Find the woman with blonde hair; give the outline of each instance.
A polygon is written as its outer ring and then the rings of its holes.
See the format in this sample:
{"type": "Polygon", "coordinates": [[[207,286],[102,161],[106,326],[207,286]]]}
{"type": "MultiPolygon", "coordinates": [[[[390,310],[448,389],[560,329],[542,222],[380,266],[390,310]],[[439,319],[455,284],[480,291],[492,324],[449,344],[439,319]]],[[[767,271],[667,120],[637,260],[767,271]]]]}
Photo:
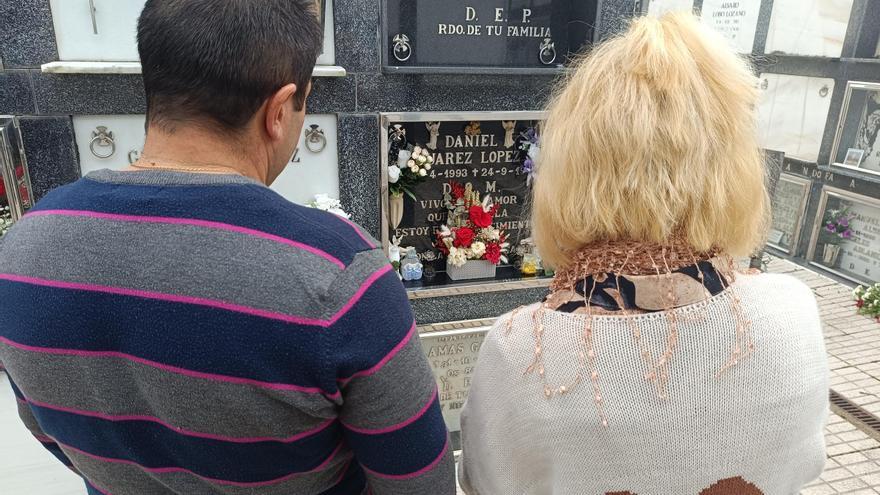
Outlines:
{"type": "Polygon", "coordinates": [[[675,14],[658,19],[636,19],[627,33],[600,46],[579,62],[549,107],[533,199],[534,237],[542,257],[558,270],[546,300],[503,315],[485,339],[462,420],[463,450],[459,479],[469,495],[573,494],[702,495],[793,495],[821,473],[825,459],[823,429],[827,415],[828,369],[815,299],[808,288],[789,276],[738,273],[732,261],[762,245],[769,214],[763,160],[755,135],[756,80],[746,63],[690,14],[675,14]]]}

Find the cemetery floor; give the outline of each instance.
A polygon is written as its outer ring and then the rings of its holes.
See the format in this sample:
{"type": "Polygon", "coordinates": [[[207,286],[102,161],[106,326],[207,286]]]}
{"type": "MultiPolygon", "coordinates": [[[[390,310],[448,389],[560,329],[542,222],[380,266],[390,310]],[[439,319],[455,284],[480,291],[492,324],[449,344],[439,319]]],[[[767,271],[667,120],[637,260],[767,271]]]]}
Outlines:
{"type": "MultiPolygon", "coordinates": [[[[880,325],[869,318],[855,314],[849,287],[806,269],[783,260],[772,259],[767,271],[790,274],[807,283],[816,293],[823,319],[830,365],[832,369],[831,390],[875,416],[880,418],[880,325]]],[[[58,462],[31,437],[17,418],[15,401],[4,373],[0,372],[0,495],[86,495],[82,482],[58,462]]],[[[833,412],[825,429],[829,455],[825,471],[820,479],[804,489],[802,495],[848,494],[857,495],[880,494],[880,433],[864,429],[833,412]]]]}

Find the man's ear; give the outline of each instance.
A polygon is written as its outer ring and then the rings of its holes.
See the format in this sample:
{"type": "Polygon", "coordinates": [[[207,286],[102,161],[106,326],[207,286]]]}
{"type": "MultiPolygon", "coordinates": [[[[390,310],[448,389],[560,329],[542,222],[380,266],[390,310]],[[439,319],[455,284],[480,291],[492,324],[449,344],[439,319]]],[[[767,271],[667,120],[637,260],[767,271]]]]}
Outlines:
{"type": "Polygon", "coordinates": [[[265,125],[265,129],[270,138],[274,140],[282,140],[285,136],[285,129],[284,122],[287,117],[286,112],[293,112],[293,107],[290,103],[298,89],[296,84],[291,83],[284,86],[274,93],[268,100],[266,104],[265,125]]]}

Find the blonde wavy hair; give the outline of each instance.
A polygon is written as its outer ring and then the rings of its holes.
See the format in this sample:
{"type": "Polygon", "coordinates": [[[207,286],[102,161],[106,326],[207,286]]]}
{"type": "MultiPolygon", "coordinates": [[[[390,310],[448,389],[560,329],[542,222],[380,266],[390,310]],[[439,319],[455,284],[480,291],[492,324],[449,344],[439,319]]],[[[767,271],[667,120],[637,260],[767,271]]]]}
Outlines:
{"type": "Polygon", "coordinates": [[[680,234],[692,248],[701,252],[716,248],[735,256],[748,254],[764,242],[769,214],[763,155],[757,143],[755,108],[758,95],[756,79],[747,63],[733,52],[726,40],[701,24],[691,13],[636,19],[626,33],[603,44],[578,61],[550,104],[541,139],[541,148],[532,206],[533,236],[543,259],[551,266],[564,267],[579,248],[603,240],[631,240],[662,243],[680,234]]]}

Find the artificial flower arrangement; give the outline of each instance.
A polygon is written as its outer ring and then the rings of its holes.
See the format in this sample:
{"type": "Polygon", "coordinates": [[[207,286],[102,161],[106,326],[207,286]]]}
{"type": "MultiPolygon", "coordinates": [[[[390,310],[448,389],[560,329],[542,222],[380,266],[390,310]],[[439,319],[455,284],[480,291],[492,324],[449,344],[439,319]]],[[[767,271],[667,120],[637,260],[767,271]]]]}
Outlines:
{"type": "Polygon", "coordinates": [[[346,219],[350,219],[350,215],[345,212],[340,201],[325,194],[316,194],[313,201],[307,204],[306,206],[324,211],[329,212],[346,219]]]}
{"type": "Polygon", "coordinates": [[[519,148],[524,154],[522,169],[523,173],[527,174],[527,185],[531,186],[537,171],[537,162],[540,152],[540,147],[538,131],[536,127],[530,127],[520,135],[520,144],[519,148]]]}
{"type": "Polygon", "coordinates": [[[451,181],[450,191],[444,194],[444,204],[449,211],[448,221],[437,233],[436,248],[447,257],[447,266],[462,268],[470,261],[486,261],[494,267],[500,263],[508,263],[507,255],[509,248],[508,235],[492,225],[499,206],[492,203],[488,194],[481,202],[479,193],[472,190],[471,184],[463,185],[451,181]]]}
{"type": "Polygon", "coordinates": [[[827,243],[834,244],[839,244],[841,241],[850,239],[852,235],[850,224],[853,217],[848,208],[845,207],[839,210],[832,210],[827,213],[825,220],[825,226],[824,231],[828,239],[827,243]]]}
{"type": "Polygon", "coordinates": [[[419,146],[415,146],[411,149],[401,149],[399,152],[397,162],[388,166],[388,176],[389,190],[392,196],[400,197],[405,193],[414,200],[417,199],[411,188],[425,180],[434,163],[434,159],[427,150],[419,146]]]}
{"type": "Polygon", "coordinates": [[[856,301],[856,305],[859,314],[870,316],[880,323],[880,283],[876,283],[868,287],[858,286],[853,292],[853,296],[856,301]]]}

